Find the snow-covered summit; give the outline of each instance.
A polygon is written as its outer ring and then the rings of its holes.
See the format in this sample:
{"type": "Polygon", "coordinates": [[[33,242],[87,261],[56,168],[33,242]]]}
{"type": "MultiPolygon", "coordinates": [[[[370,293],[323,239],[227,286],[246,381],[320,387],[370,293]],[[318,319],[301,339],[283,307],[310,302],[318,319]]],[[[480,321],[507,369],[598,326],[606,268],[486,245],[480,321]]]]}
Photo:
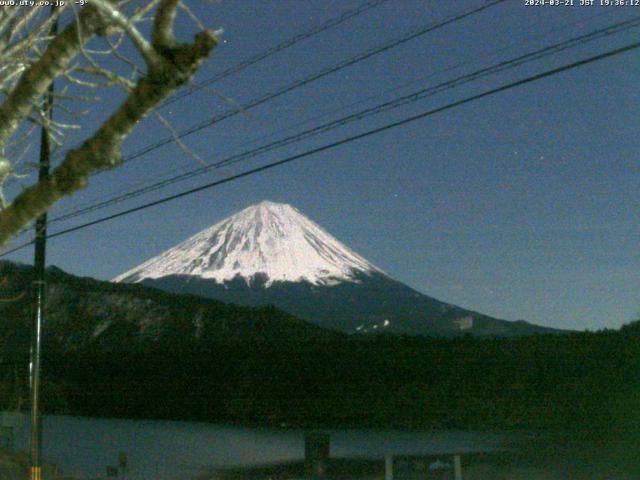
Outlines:
{"type": "Polygon", "coordinates": [[[251,206],[203,231],[114,279],[117,282],[136,282],[173,275],[189,275],[209,279],[222,283],[240,276],[248,282],[256,274],[267,275],[266,287],[277,281],[307,281],[316,285],[330,285],[345,281],[356,281],[356,273],[383,272],[344,245],[290,205],[264,201],[258,204],[251,206]]]}

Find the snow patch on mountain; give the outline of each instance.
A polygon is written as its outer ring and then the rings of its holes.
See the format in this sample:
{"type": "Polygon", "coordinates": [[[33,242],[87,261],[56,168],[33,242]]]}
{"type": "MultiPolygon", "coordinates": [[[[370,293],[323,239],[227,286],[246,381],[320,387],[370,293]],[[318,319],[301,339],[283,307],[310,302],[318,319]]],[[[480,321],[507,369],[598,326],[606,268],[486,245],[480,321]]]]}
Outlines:
{"type": "Polygon", "coordinates": [[[265,287],[279,281],[299,282],[306,281],[316,285],[333,285],[345,281],[356,282],[357,273],[385,273],[348,248],[323,229],[289,205],[265,201],[247,208],[207,229],[114,279],[117,282],[139,282],[145,279],[154,279],[172,275],[188,275],[217,281],[223,283],[239,276],[249,282],[257,275],[266,277],[265,287]]]}

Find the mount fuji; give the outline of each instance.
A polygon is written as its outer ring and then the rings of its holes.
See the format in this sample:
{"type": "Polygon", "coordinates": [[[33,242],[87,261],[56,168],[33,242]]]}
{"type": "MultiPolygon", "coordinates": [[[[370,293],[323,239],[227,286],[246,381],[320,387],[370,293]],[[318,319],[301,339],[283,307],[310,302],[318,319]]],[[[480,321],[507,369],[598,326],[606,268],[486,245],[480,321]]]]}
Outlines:
{"type": "Polygon", "coordinates": [[[116,282],[136,282],[146,279],[156,279],[172,275],[182,275],[214,280],[218,283],[224,283],[240,277],[249,285],[257,276],[264,279],[264,286],[269,287],[276,282],[307,282],[313,285],[330,285],[345,281],[354,281],[357,273],[369,274],[382,271],[345,246],[290,205],[265,202],[251,206],[203,231],[137,267],[115,278],[116,282]]]}
{"type": "Polygon", "coordinates": [[[497,319],[431,298],[399,282],[343,244],[292,206],[265,201],[242,210],[112,280],[116,282],[138,283],[174,293],[187,293],[248,306],[271,304],[319,326],[351,333],[380,333],[385,332],[418,335],[449,336],[464,333],[486,336],[509,336],[558,331],[521,321],[513,322],[497,319]]]}

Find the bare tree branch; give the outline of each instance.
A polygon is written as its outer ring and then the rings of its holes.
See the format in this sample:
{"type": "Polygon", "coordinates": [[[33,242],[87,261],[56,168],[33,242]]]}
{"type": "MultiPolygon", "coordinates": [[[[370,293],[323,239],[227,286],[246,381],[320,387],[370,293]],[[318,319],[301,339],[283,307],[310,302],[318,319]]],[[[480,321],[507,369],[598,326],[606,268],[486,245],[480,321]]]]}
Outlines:
{"type": "Polygon", "coordinates": [[[32,65],[26,70],[10,94],[0,107],[0,148],[4,145],[8,139],[15,131],[22,120],[26,118],[54,79],[61,74],[78,52],[81,44],[85,42],[96,33],[100,23],[98,17],[93,9],[85,8],[81,14],[78,22],[70,24],[66,29],[52,40],[43,55],[32,65]]]}
{"type": "MultiPolygon", "coordinates": [[[[149,47],[157,58],[148,66],[147,73],[137,80],[126,99],[95,133],[78,148],[69,152],[60,165],[54,170],[49,178],[23,190],[6,209],[0,211],[0,246],[32,220],[47,210],[62,198],[86,186],[89,176],[99,170],[116,166],[121,162],[121,144],[138,123],[179,87],[189,81],[217,43],[216,33],[206,30],[197,34],[193,43],[179,44],[174,40],[173,27],[178,0],[162,0],[156,13],[149,47]]],[[[28,116],[33,106],[54,78],[64,72],[73,57],[80,52],[83,45],[89,38],[103,28],[105,19],[130,34],[129,24],[122,24],[121,19],[97,14],[109,10],[99,5],[107,0],[94,0],[96,10],[84,8],[77,21],[51,41],[42,57],[27,69],[0,109],[0,148],[16,129],[21,120],[28,116]]]]}
{"type": "Polygon", "coordinates": [[[73,70],[83,73],[94,76],[104,77],[108,81],[102,86],[111,86],[116,85],[120,86],[129,92],[135,88],[135,82],[123,77],[108,69],[99,67],[78,67],[73,70]]]}
{"type": "Polygon", "coordinates": [[[161,0],[158,10],[155,16],[154,24],[152,34],[152,43],[156,49],[169,48],[173,47],[175,43],[175,39],[173,33],[173,25],[175,21],[176,9],[180,1],[181,0],[161,0]]]}
{"type": "Polygon", "coordinates": [[[207,167],[207,163],[194,151],[187,146],[180,138],[178,134],[168,121],[163,115],[156,111],[154,113],[156,117],[160,122],[169,132],[173,138],[173,140],[180,149],[190,157],[196,160],[200,164],[207,167]]]}
{"type": "Polygon", "coordinates": [[[102,0],[93,0],[93,5],[106,15],[111,22],[124,30],[130,38],[149,66],[158,64],[161,60],[155,50],[138,30],[133,23],[114,6],[110,2],[102,0]]]}

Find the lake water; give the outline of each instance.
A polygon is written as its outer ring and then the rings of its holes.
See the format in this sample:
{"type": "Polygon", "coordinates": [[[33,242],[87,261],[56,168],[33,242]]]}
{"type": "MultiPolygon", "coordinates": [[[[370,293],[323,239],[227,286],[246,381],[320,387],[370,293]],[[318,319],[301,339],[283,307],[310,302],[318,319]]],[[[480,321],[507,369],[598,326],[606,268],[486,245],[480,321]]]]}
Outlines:
{"type": "MultiPolygon", "coordinates": [[[[129,474],[127,478],[133,480],[166,480],[189,479],[206,470],[217,467],[245,466],[303,459],[305,430],[258,429],[188,422],[101,419],[65,416],[45,416],[43,422],[43,456],[49,462],[57,464],[66,474],[74,474],[83,478],[104,477],[106,465],[117,465],[120,451],[128,453],[129,474]]],[[[325,430],[331,436],[331,457],[356,457],[383,458],[386,453],[407,454],[427,454],[431,453],[485,451],[500,449],[508,443],[507,435],[497,434],[449,431],[415,432],[371,430],[325,430]]],[[[28,428],[16,431],[16,446],[21,449],[28,449],[28,428]]]]}

